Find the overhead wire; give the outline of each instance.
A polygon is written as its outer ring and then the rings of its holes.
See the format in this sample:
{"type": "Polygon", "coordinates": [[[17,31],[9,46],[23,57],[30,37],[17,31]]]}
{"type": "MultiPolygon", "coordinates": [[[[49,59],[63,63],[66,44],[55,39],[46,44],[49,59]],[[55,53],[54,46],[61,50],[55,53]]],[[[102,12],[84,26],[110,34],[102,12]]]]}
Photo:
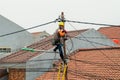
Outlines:
{"type": "MultiPolygon", "coordinates": [[[[56,58],[56,51],[55,53],[54,60],[52,60],[52,64],[54,69],[55,69],[55,65],[54,62],[56,58]]],[[[55,70],[53,73],[53,80],[55,80],[55,70]]]]}
{"type": "MultiPolygon", "coordinates": [[[[104,53],[103,51],[99,50],[106,58],[115,64],[117,64],[119,67],[120,65],[119,65],[112,60],[105,54],[104,53]]],[[[97,47],[93,44],[92,43],[96,43],[96,42],[92,42],[88,40],[86,40],[86,41],[91,43],[91,45],[94,45],[92,46],[97,47]]],[[[77,38],[80,40],[83,40],[81,39],[77,38]]],[[[112,47],[114,46],[109,46],[112,47]]],[[[104,45],[103,43],[102,45],[104,45]]],[[[97,44],[98,44],[99,43],[97,43],[97,44]]]]}
{"type": "MultiPolygon", "coordinates": [[[[85,37],[75,36],[74,38],[77,38],[81,40],[86,41],[86,39],[84,38],[91,38],[94,39],[92,38],[98,39],[102,39],[100,38],[104,39],[108,39],[104,37],[87,37],[83,36],[85,37]],[[83,39],[82,40],[82,38],[83,38],[83,39]]],[[[87,41],[90,42],[101,45],[108,46],[112,47],[112,46],[105,44],[92,41],[88,40],[87,41]]],[[[76,31],[76,32],[80,33],[79,32],[70,22],[68,22],[70,26],[74,28],[76,31]]]]}
{"type": "Polygon", "coordinates": [[[82,39],[79,37],[73,37],[80,40],[85,41],[92,43],[101,45],[102,46],[115,47],[110,45],[97,42],[84,39],[82,39]]]}
{"type": "Polygon", "coordinates": [[[66,22],[70,22],[83,24],[89,24],[93,25],[106,26],[115,26],[113,27],[118,26],[120,25],[118,25],[106,24],[101,23],[97,23],[87,22],[77,21],[69,20],[65,20],[66,22]]]}
{"type": "MultiPolygon", "coordinates": [[[[27,51],[23,51],[25,52],[22,52],[22,54],[17,55],[19,54],[14,54],[14,56],[10,56],[9,58],[6,59],[9,59],[17,56],[17,57],[24,54],[25,53],[29,52],[27,51]]],[[[46,44],[40,44],[39,47],[44,45],[46,44]]],[[[50,52],[46,50],[48,54],[49,53],[53,53],[51,52],[50,52]]],[[[37,46],[33,48],[38,48],[38,46],[37,46]]],[[[1,61],[3,58],[0,59],[1,61]]],[[[45,52],[44,50],[43,52],[45,52]]],[[[46,42],[47,42],[47,41],[46,40],[46,42]]]]}
{"type": "MultiPolygon", "coordinates": [[[[42,24],[35,26],[25,29],[13,32],[4,34],[2,35],[0,35],[0,37],[2,37],[14,34],[28,30],[33,29],[38,27],[47,25],[51,23],[53,23],[57,21],[57,19],[53,21],[52,21],[42,24]]],[[[15,64],[14,66],[18,65],[19,64],[15,64]]],[[[22,55],[21,53],[20,55],[22,55]]],[[[18,56],[17,54],[16,56],[18,56]]],[[[13,57],[15,57],[14,55],[13,57]]],[[[11,56],[10,58],[12,58],[11,56]]],[[[12,65],[11,67],[13,67],[12,65]]]]}
{"type": "MultiPolygon", "coordinates": [[[[89,42],[102,45],[106,46],[110,46],[111,45],[108,45],[100,43],[87,40],[89,42]]],[[[81,37],[74,37],[74,38],[78,38],[79,39],[85,41],[84,39],[80,39],[81,37]]],[[[86,38],[88,37],[83,37],[81,38],[86,38]]],[[[72,43],[72,48],[73,46],[73,41],[72,43]]],[[[75,29],[75,28],[74,27],[74,29],[75,29]]],[[[71,38],[70,37],[70,39],[71,39],[71,38]]],[[[44,44],[43,43],[43,45],[44,45],[44,44]]],[[[111,47],[112,47],[113,46],[111,46],[111,47]]],[[[71,50],[71,49],[70,48],[70,50],[71,50]]],[[[49,52],[48,51],[48,53],[49,53],[49,52]]],[[[18,55],[17,54],[17,56],[18,56],[18,55]]]]}
{"type": "MultiPolygon", "coordinates": [[[[78,77],[78,73],[77,66],[78,68],[77,61],[75,61],[75,67],[76,65],[75,72],[76,80],[78,77]]],[[[75,29],[73,30],[77,30],[75,31],[78,32],[79,35],[79,31],[69,22],[68,22],[71,27],[75,29]]],[[[76,59],[76,55],[74,55],[75,60],[76,59]]],[[[75,37],[74,36],[74,38],[75,38],[75,37]]]]}
{"type": "MultiPolygon", "coordinates": [[[[54,68],[54,71],[53,68],[26,68],[26,72],[52,72],[57,71],[57,68],[54,68]]],[[[19,70],[19,72],[24,72],[21,70],[19,70]]],[[[21,68],[19,69],[24,69],[22,68],[21,68]]],[[[13,70],[13,72],[14,72],[14,71],[13,70]]]]}
{"type": "MultiPolygon", "coordinates": [[[[102,37],[84,37],[87,38],[98,39],[106,39],[108,38],[102,37]]],[[[108,39],[120,39],[120,38],[112,37],[110,38],[108,39]]],[[[83,37],[78,37],[81,38],[85,38],[83,37]]]]}
{"type": "MultiPolygon", "coordinates": [[[[120,65],[116,63],[112,60],[105,54],[103,53],[105,52],[100,51],[102,50],[99,50],[105,57],[113,63],[117,65],[118,66],[120,66],[120,65]]],[[[80,35],[83,36],[86,40],[88,42],[91,44],[93,45],[91,46],[97,47],[93,44],[92,44],[91,40],[90,42],[86,37],[85,38],[83,34],[80,35]]],[[[76,28],[74,26],[70,24],[75,30],[76,28]]],[[[119,69],[114,69],[117,70],[119,69]]],[[[76,31],[77,31],[78,30],[76,30],[76,31]]]]}
{"type": "MultiPolygon", "coordinates": [[[[35,60],[38,61],[45,61],[43,60],[35,60]]],[[[49,58],[48,60],[50,60],[49,58]]],[[[53,60],[52,58],[51,60],[53,60]]]]}
{"type": "Polygon", "coordinates": [[[71,48],[69,50],[67,46],[66,48],[68,51],[68,53],[70,53],[74,47],[73,42],[71,36],[68,35],[67,38],[68,36],[68,40],[70,40],[71,44],[71,48]]]}
{"type": "MultiPolygon", "coordinates": [[[[110,26],[116,26],[114,25],[102,24],[90,23],[93,25],[99,25],[110,26]]],[[[104,55],[105,56],[108,58],[109,58],[108,56],[104,55]]],[[[87,24],[89,23],[84,23],[87,24]]],[[[112,59],[108,59],[110,60],[112,59]]],[[[82,23],[83,23],[83,22],[82,21],[82,23]]],[[[83,37],[84,37],[84,36],[83,35],[83,37]]]]}
{"type": "MultiPolygon", "coordinates": [[[[0,36],[1,37],[2,37],[14,34],[28,30],[33,29],[38,27],[43,26],[56,22],[56,20],[55,20],[53,21],[52,21],[42,24],[35,26],[25,29],[13,32],[1,35],[0,36]]],[[[19,64],[15,64],[15,65],[10,66],[13,67],[19,64]]],[[[16,57],[15,56],[15,55],[11,57],[10,58],[16,57]]],[[[3,59],[2,57],[1,61],[3,59]]],[[[18,54],[21,55],[23,54],[18,54]]],[[[24,53],[26,53],[25,51],[24,53]]],[[[17,54],[16,56],[18,56],[17,54]]]]}
{"type": "MultiPolygon", "coordinates": [[[[32,29],[37,28],[42,26],[47,25],[51,23],[57,22],[57,18],[56,20],[45,23],[35,26],[29,28],[16,31],[8,33],[1,35],[0,36],[1,37],[7,36],[10,35],[21,32],[32,29]]],[[[110,26],[115,26],[113,27],[118,26],[120,25],[118,25],[104,24],[99,23],[85,22],[75,21],[69,20],[65,20],[65,22],[71,22],[75,23],[88,24],[97,25],[110,26]]],[[[86,37],[89,38],[100,38],[104,39],[105,38],[99,37],[86,37]]],[[[120,38],[110,38],[113,39],[120,39],[120,38]]],[[[73,27],[70,23],[69,24],[73,27]]],[[[75,29],[75,28],[74,27],[74,29],[75,29]]]]}
{"type": "MultiPolygon", "coordinates": [[[[75,67],[76,71],[76,80],[78,78],[77,73],[78,73],[77,68],[78,64],[77,66],[76,60],[75,63],[76,69],[75,67]]],[[[73,40],[70,38],[72,42],[72,46],[73,46],[72,48],[74,48],[74,43],[73,45],[73,40]]],[[[74,55],[75,60],[76,59],[76,55],[74,55]]],[[[68,21],[69,25],[73,26],[69,23],[68,21]]],[[[76,28],[74,27],[73,27],[74,29],[76,28]]]]}
{"type": "Polygon", "coordinates": [[[71,60],[83,63],[88,64],[99,66],[100,66],[114,70],[120,71],[120,69],[118,69],[110,67],[108,66],[116,66],[118,65],[113,65],[104,63],[100,63],[88,61],[85,60],[75,59],[70,58],[70,60],[71,60]]]}
{"type": "MultiPolygon", "coordinates": [[[[29,28],[17,31],[5,34],[1,35],[0,36],[1,37],[7,36],[10,35],[24,31],[28,30],[42,26],[55,22],[57,21],[52,21],[50,22],[49,22],[39,25],[29,28]]],[[[77,23],[86,24],[97,25],[110,26],[116,26],[118,25],[105,24],[93,23],[88,22],[84,22],[76,21],[66,20],[66,22],[70,22],[77,23]]],[[[89,42],[91,41],[85,40],[89,42]]],[[[109,58],[108,56],[105,57],[109,58]]],[[[108,59],[110,60],[112,59],[108,59]]],[[[84,36],[84,38],[85,38],[85,37],[84,36]]],[[[91,38],[91,37],[90,36],[90,38],[91,38]]],[[[103,44],[102,43],[102,45],[103,45],[103,44]]],[[[105,56],[105,55],[104,54],[104,56],[105,56]]],[[[41,61],[42,61],[42,60],[41,59],[41,61]]]]}
{"type": "Polygon", "coordinates": [[[35,26],[29,28],[16,31],[9,33],[5,33],[7,34],[0,35],[0,37],[2,37],[14,34],[28,30],[36,28],[50,24],[56,22],[56,20],[52,21],[45,23],[35,26]]]}
{"type": "MultiPolygon", "coordinates": [[[[90,80],[92,79],[96,79],[99,80],[97,79],[102,80],[100,79],[105,80],[107,80],[105,79],[110,80],[114,80],[112,79],[107,77],[101,76],[95,74],[91,74],[89,73],[83,72],[79,70],[77,76],[81,77],[82,75],[82,78],[90,80]]],[[[70,72],[70,73],[74,75],[76,75],[76,74],[75,70],[72,69],[68,71],[70,72]]]]}

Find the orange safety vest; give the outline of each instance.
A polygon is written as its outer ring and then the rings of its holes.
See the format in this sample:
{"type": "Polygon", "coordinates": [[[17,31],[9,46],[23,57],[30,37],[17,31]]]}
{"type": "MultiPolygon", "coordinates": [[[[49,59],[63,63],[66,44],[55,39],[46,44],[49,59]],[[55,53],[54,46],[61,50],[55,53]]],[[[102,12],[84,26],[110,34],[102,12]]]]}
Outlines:
{"type": "Polygon", "coordinates": [[[64,37],[66,32],[63,30],[58,30],[58,32],[60,36],[60,37],[64,37]]]}

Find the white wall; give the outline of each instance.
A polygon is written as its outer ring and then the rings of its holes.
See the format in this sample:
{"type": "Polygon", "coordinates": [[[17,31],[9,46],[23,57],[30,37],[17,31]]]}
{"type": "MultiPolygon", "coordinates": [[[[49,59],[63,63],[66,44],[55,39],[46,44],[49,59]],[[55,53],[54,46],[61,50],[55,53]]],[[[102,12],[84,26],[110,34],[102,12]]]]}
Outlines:
{"type": "MultiPolygon", "coordinates": [[[[18,33],[14,34],[13,34],[6,36],[0,37],[0,47],[10,47],[12,50],[12,52],[18,51],[19,49],[27,45],[29,45],[33,42],[33,38],[31,34],[29,32],[25,31],[21,32],[18,33]]],[[[23,30],[24,29],[20,26],[11,21],[0,15],[0,36],[6,34],[17,31],[23,30]]]]}

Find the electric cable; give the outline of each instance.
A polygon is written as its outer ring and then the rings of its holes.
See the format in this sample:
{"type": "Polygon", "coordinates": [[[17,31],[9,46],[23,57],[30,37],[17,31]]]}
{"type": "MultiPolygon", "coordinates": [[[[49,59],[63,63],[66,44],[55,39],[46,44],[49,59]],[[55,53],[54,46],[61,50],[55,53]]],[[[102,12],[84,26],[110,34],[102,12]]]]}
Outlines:
{"type": "MultiPolygon", "coordinates": [[[[103,79],[107,80],[105,79],[110,80],[114,80],[112,79],[107,77],[101,76],[95,74],[91,74],[86,72],[78,71],[80,73],[76,74],[81,77],[82,75],[84,79],[85,78],[92,80],[90,79],[99,79],[102,80],[100,79],[105,80],[103,79]]],[[[67,70],[74,75],[75,75],[76,71],[75,73],[75,70],[71,69],[72,70],[67,70]]]]}
{"type": "MultiPolygon", "coordinates": [[[[55,51],[55,55],[53,60],[52,61],[53,68],[55,68],[54,60],[56,59],[56,53],[55,51]]],[[[55,70],[53,73],[53,80],[55,80],[55,70]]]]}
{"type": "MultiPolygon", "coordinates": [[[[120,66],[112,60],[105,54],[103,54],[105,53],[101,51],[101,50],[99,50],[106,58],[118,66],[120,66]]],[[[83,36],[86,40],[87,41],[91,44],[93,45],[91,46],[97,47],[93,44],[91,43],[93,42],[90,42],[87,38],[86,39],[82,33],[81,36],[83,36]]],[[[72,28],[73,26],[75,30],[76,28],[72,25],[72,28]]],[[[78,30],[76,30],[76,31],[77,31],[78,30]]]]}
{"type": "MultiPolygon", "coordinates": [[[[26,53],[27,53],[27,51],[23,51],[19,54],[14,53],[14,56],[10,56],[9,58],[6,59],[9,59],[17,56],[17,57],[26,53]],[[21,55],[21,53],[22,53],[22,54],[21,55]]],[[[39,46],[35,46],[34,48],[38,48],[46,44],[40,44],[39,42],[39,46]]],[[[51,40],[49,40],[48,40],[43,43],[49,43],[47,42],[51,40]]],[[[0,60],[1,60],[5,58],[1,58],[0,60]]],[[[48,52],[46,53],[50,53],[52,52],[48,52]]],[[[36,54],[35,52],[34,54],[36,54]]]]}
{"type": "MultiPolygon", "coordinates": [[[[87,37],[83,36],[83,37],[78,36],[80,37],[77,36],[73,38],[77,38],[81,40],[86,41],[86,39],[86,38],[90,38],[95,39],[93,38],[98,39],[108,39],[104,37],[87,37]],[[82,38],[84,39],[81,39],[82,38]]],[[[113,47],[114,46],[112,46],[105,44],[92,41],[88,40],[87,41],[88,42],[90,42],[101,45],[113,47]]],[[[69,22],[68,22],[71,27],[75,29],[78,33],[79,35],[79,31],[69,22]]]]}
{"type": "Polygon", "coordinates": [[[110,45],[97,42],[84,39],[80,39],[79,37],[73,37],[80,40],[85,41],[92,43],[101,45],[102,46],[115,47],[110,45]]]}
{"type": "MultiPolygon", "coordinates": [[[[52,72],[57,71],[57,68],[54,68],[54,71],[53,68],[26,68],[26,72],[52,72]]],[[[20,70],[18,71],[22,72],[24,71],[20,70]]],[[[19,68],[22,69],[24,68],[19,68]]]]}
{"type": "Polygon", "coordinates": [[[100,66],[114,70],[120,71],[120,69],[116,69],[108,66],[117,66],[119,65],[114,65],[102,63],[90,62],[92,61],[81,60],[69,58],[71,60],[83,63],[88,64],[99,66],[100,66]]]}
{"type": "MultiPolygon", "coordinates": [[[[76,62],[76,61],[75,61],[76,71],[76,79],[78,78],[77,74],[78,76],[77,72],[78,74],[77,67],[78,66],[76,62]]],[[[69,22],[68,22],[70,26],[72,26],[78,33],[79,35],[79,31],[77,31],[75,27],[69,22]]],[[[73,41],[71,38],[72,44],[74,47],[73,41]]],[[[76,59],[76,55],[74,55],[74,58],[76,59]]]]}
{"type": "Polygon", "coordinates": [[[120,26],[118,25],[106,24],[98,23],[86,22],[78,21],[66,20],[64,21],[69,22],[84,24],[89,24],[94,25],[107,26],[120,26]]]}
{"type": "MultiPolygon", "coordinates": [[[[28,30],[42,26],[55,22],[56,21],[53,21],[46,23],[36,26],[29,28],[18,31],[13,32],[6,34],[0,35],[0,37],[2,37],[10,35],[24,31],[28,30]]],[[[94,23],[86,22],[74,21],[66,20],[66,22],[70,22],[77,23],[86,24],[97,25],[110,26],[116,26],[118,25],[105,24],[94,23]]],[[[105,56],[108,58],[110,58],[108,56],[104,55],[105,56]]],[[[90,41],[86,40],[87,41],[91,43],[92,44],[90,41]]],[[[112,60],[110,59],[109,59],[110,61],[112,60]]],[[[84,38],[85,38],[85,37],[84,36],[84,38]]],[[[103,44],[102,43],[102,45],[103,45],[103,44]]]]}
{"type": "MultiPolygon", "coordinates": [[[[100,50],[99,50],[106,58],[115,64],[117,64],[119,66],[118,64],[111,60],[108,56],[103,53],[105,52],[103,52],[100,50]]],[[[86,41],[91,43],[94,47],[96,47],[96,46],[92,44],[94,42],[92,42],[88,40],[86,40],[86,41]]],[[[114,46],[109,46],[112,47],[114,46]]],[[[79,40],[81,40],[80,38],[79,40]]]]}
{"type": "Polygon", "coordinates": [[[7,34],[0,35],[0,37],[2,37],[10,35],[21,32],[32,29],[36,28],[50,24],[56,22],[56,20],[55,20],[53,21],[52,21],[42,24],[35,26],[29,28],[16,31],[9,33],[5,33],[7,34]]]}

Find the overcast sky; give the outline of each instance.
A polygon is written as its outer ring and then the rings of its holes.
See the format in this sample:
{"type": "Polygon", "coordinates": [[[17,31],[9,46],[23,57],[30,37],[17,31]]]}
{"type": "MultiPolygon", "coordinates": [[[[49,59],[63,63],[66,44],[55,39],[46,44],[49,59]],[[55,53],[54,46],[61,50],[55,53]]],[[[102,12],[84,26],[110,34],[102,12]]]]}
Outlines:
{"type": "MultiPolygon", "coordinates": [[[[11,20],[17,24],[23,27],[23,28],[27,28],[35,26],[41,24],[51,21],[55,20],[60,14],[63,11],[65,15],[65,18],[71,20],[82,21],[100,23],[115,24],[119,25],[120,23],[120,0],[0,0],[0,14],[11,20]]],[[[41,31],[46,30],[47,32],[52,33],[54,32],[57,27],[58,29],[57,23],[54,23],[52,24],[38,28],[30,30],[30,32],[39,31],[41,31]]],[[[102,26],[83,25],[70,23],[77,29],[91,28],[95,28],[104,27],[102,26]]],[[[76,30],[72,27],[71,27],[67,22],[65,26],[67,30],[76,30]]]]}

